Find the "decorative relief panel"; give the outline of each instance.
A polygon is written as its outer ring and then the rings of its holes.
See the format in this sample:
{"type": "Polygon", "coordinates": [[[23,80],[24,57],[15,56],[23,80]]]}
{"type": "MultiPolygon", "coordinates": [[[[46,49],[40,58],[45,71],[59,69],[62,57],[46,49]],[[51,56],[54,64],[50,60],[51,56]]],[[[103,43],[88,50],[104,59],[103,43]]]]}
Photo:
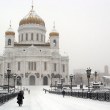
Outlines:
{"type": "Polygon", "coordinates": [[[39,73],[35,73],[36,77],[39,78],[40,76],[40,74],[39,73]]]}
{"type": "Polygon", "coordinates": [[[28,78],[28,76],[32,73],[27,73],[29,72],[25,73],[25,77],[28,78]]]}

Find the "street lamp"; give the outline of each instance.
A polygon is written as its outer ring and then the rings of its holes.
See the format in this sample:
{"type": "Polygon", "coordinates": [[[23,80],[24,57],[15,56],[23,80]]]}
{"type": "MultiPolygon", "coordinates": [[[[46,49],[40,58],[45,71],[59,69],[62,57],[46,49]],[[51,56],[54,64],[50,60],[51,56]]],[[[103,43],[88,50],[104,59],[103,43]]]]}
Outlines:
{"type": "Polygon", "coordinates": [[[90,91],[90,87],[89,78],[90,80],[91,71],[90,66],[89,69],[88,67],[86,71],[87,73],[88,85],[88,91],[90,91]]]}
{"type": "Polygon", "coordinates": [[[75,85],[75,74],[73,75],[74,83],[75,85]]]}
{"type": "Polygon", "coordinates": [[[63,82],[64,80],[65,79],[61,78],[61,91],[63,87],[63,82]]]}
{"type": "Polygon", "coordinates": [[[2,79],[3,75],[1,73],[0,75],[0,84],[2,85],[3,80],[2,82],[3,77],[2,79]]]}
{"type": "Polygon", "coordinates": [[[51,92],[52,90],[52,78],[54,78],[54,73],[52,73],[51,76],[51,83],[50,88],[51,86],[51,92]]]}
{"type": "Polygon", "coordinates": [[[71,97],[72,95],[72,83],[73,75],[71,73],[70,77],[71,85],[71,97]]]}
{"type": "Polygon", "coordinates": [[[83,84],[83,80],[81,75],[80,80],[82,85],[83,84]]]}
{"type": "Polygon", "coordinates": [[[80,89],[84,90],[83,89],[83,80],[81,75],[80,80],[81,80],[80,89]]]}
{"type": "Polygon", "coordinates": [[[55,90],[56,92],[57,82],[57,81],[55,81],[55,90]]]}
{"type": "Polygon", "coordinates": [[[94,74],[95,76],[95,84],[96,82],[97,74],[96,70],[94,74]]]}
{"type": "Polygon", "coordinates": [[[14,74],[13,76],[14,82],[14,93],[15,91],[15,84],[16,76],[18,75],[14,74]]]}
{"type": "Polygon", "coordinates": [[[51,86],[51,92],[52,90],[52,75],[51,78],[51,83],[50,88],[51,86]]]}
{"type": "Polygon", "coordinates": [[[62,75],[58,74],[59,82],[60,84],[60,80],[61,76],[62,75]]]}
{"type": "Polygon", "coordinates": [[[11,71],[8,67],[7,71],[8,83],[8,94],[9,92],[9,82],[11,71]]]}

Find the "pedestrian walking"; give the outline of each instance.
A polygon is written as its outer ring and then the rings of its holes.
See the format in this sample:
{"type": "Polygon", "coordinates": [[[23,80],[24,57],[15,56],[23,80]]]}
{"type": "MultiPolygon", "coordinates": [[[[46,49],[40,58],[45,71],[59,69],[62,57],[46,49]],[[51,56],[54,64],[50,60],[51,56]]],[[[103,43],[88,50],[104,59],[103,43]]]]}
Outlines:
{"type": "Polygon", "coordinates": [[[28,90],[28,94],[30,94],[30,90],[28,90]]]}
{"type": "Polygon", "coordinates": [[[17,102],[19,106],[22,106],[24,97],[24,91],[20,91],[18,94],[17,98],[17,102]]]}
{"type": "Polygon", "coordinates": [[[65,91],[63,89],[62,94],[64,98],[65,95],[65,91]]]}
{"type": "Polygon", "coordinates": [[[45,95],[46,93],[46,88],[45,90],[45,95]]]}

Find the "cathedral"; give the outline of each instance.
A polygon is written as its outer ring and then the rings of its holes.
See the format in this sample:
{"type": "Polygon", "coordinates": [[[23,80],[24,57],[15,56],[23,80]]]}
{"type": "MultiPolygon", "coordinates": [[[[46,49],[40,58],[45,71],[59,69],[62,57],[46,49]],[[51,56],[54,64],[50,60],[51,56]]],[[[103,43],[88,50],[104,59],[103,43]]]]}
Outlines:
{"type": "Polygon", "coordinates": [[[8,71],[6,70],[10,70],[10,76],[9,74],[10,79],[9,81],[10,85],[13,85],[13,75],[16,75],[16,79],[15,81],[16,85],[21,85],[25,86],[34,85],[46,85],[55,84],[55,82],[60,83],[61,83],[61,79],[63,79],[63,83],[67,84],[68,83],[69,65],[69,57],[67,56],[62,56],[59,51],[59,34],[56,30],[54,25],[52,30],[49,35],[49,39],[50,40],[46,41],[46,30],[45,23],[43,19],[37,15],[32,6],[31,10],[29,12],[24,18],[20,20],[18,30],[18,42],[15,42],[15,33],[12,28],[11,23],[9,28],[5,33],[5,48],[3,54],[0,58],[0,85],[7,85],[8,83],[8,78],[7,80],[8,71]]]}

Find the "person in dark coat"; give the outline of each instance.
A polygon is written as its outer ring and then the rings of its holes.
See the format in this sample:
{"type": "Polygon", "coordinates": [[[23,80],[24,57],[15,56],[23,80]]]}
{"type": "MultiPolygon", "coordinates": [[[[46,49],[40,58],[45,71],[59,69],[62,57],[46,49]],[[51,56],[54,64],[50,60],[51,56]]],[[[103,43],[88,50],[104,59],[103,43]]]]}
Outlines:
{"type": "Polygon", "coordinates": [[[20,105],[18,106],[22,106],[24,97],[24,91],[20,91],[18,94],[17,99],[17,103],[20,105]]]}
{"type": "Polygon", "coordinates": [[[65,91],[63,89],[62,94],[64,98],[65,95],[65,91]]]}
{"type": "Polygon", "coordinates": [[[45,90],[45,95],[46,93],[46,88],[45,90]]]}
{"type": "Polygon", "coordinates": [[[28,90],[28,94],[30,94],[30,90],[28,90]]]}

